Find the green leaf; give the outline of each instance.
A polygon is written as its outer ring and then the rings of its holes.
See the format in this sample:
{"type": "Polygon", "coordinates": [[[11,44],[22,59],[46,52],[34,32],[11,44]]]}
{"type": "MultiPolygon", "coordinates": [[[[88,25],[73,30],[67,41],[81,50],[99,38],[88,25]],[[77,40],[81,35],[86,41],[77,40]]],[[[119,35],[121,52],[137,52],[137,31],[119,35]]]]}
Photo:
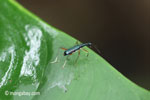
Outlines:
{"type": "Polygon", "coordinates": [[[86,53],[82,51],[77,63],[74,63],[79,53],[73,53],[69,58],[64,68],[62,68],[66,58],[63,54],[63,50],[59,50],[60,46],[61,47],[69,48],[75,45],[76,40],[63,32],[58,30],[47,24],[40,19],[29,12],[13,0],[0,0],[0,100],[150,100],[150,92],[136,85],[126,78],[116,70],[108,63],[101,57],[88,48],[84,48],[89,51],[89,55],[90,56],[86,57],[86,53]],[[57,57],[58,55],[58,63],[51,63],[57,57]]]}

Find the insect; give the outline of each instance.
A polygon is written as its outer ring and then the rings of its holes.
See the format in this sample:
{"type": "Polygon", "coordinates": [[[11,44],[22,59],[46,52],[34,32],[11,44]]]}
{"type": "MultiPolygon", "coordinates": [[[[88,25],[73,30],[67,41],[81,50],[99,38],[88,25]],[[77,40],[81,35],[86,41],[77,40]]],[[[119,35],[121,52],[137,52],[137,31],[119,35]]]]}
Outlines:
{"type": "MultiPolygon", "coordinates": [[[[75,46],[69,49],[62,48],[60,49],[66,50],[64,52],[64,56],[69,55],[73,55],[71,54],[77,51],[79,51],[80,54],[80,49],[81,49],[88,53],[88,51],[84,49],[83,48],[83,47],[88,46],[88,47],[92,45],[92,43],[88,42],[90,43],[85,43],[78,45],[75,46]]],[[[88,54],[87,55],[88,57],[88,54]]]]}
{"type": "MultiPolygon", "coordinates": [[[[64,48],[59,48],[66,51],[64,51],[64,56],[67,56],[67,60],[70,54],[71,56],[73,53],[78,51],[78,55],[75,61],[75,63],[76,63],[80,55],[80,49],[81,49],[87,53],[87,57],[89,54],[89,53],[86,49],[82,48],[86,46],[91,47],[92,45],[92,43],[88,42],[89,43],[85,43],[79,44],[78,41],[77,41],[75,46],[72,47],[68,49],[64,48]]],[[[54,63],[57,62],[58,58],[58,55],[55,60],[52,62],[50,63],[54,63]]],[[[67,61],[66,59],[62,67],[63,69],[65,66],[67,61]]],[[[97,49],[97,48],[96,47],[96,49],[97,49]]]]}

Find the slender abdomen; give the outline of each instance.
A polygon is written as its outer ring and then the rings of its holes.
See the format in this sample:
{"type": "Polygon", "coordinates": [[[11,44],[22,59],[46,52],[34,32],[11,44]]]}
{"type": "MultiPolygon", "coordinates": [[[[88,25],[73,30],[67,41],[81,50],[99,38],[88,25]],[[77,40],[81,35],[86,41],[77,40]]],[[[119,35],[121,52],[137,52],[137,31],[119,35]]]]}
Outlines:
{"type": "Polygon", "coordinates": [[[64,52],[64,56],[69,55],[76,51],[80,49],[80,46],[78,45],[76,46],[75,46],[69,49],[64,52]]]}

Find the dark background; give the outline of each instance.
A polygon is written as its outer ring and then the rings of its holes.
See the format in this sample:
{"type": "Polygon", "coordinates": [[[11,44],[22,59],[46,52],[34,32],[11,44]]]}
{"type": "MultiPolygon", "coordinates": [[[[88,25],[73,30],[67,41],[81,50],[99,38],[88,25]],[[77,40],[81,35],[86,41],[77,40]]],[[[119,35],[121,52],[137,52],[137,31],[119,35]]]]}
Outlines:
{"type": "Polygon", "coordinates": [[[96,44],[100,50],[102,56],[118,70],[131,80],[143,87],[150,90],[150,1],[148,0],[18,0],[22,5],[53,26],[67,33],[83,42],[91,42],[96,44]]]}

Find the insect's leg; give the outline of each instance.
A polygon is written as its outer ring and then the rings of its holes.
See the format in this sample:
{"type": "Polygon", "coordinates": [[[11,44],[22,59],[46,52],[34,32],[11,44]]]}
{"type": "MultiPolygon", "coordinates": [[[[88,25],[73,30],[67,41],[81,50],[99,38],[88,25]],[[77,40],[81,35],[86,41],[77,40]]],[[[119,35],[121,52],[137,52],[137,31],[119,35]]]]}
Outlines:
{"type": "Polygon", "coordinates": [[[78,55],[75,61],[75,65],[76,64],[78,59],[79,59],[80,53],[80,49],[78,52],[78,55]]]}
{"type": "Polygon", "coordinates": [[[54,63],[58,62],[58,58],[60,50],[60,48],[57,53],[57,55],[54,61],[53,61],[49,63],[54,63]]]}
{"type": "Polygon", "coordinates": [[[68,60],[71,60],[69,58],[71,54],[67,56],[66,60],[70,61],[68,60]]]}
{"type": "Polygon", "coordinates": [[[79,43],[79,41],[75,41],[77,42],[74,44],[78,45],[79,43]]]}
{"type": "Polygon", "coordinates": [[[54,61],[53,61],[49,63],[54,63],[58,62],[58,54],[54,61]]]}
{"type": "Polygon", "coordinates": [[[60,49],[64,50],[68,50],[66,48],[60,47],[60,49]]]}
{"type": "Polygon", "coordinates": [[[86,49],[82,48],[81,49],[87,53],[87,58],[89,54],[89,53],[86,49]]]}
{"type": "Polygon", "coordinates": [[[62,67],[64,69],[65,66],[69,57],[69,55],[68,55],[62,67]]]}
{"type": "Polygon", "coordinates": [[[66,48],[62,48],[62,47],[58,50],[57,55],[54,61],[53,61],[49,63],[54,63],[58,62],[58,58],[60,50],[60,49],[64,50],[68,50],[66,48]]]}
{"type": "Polygon", "coordinates": [[[62,67],[64,69],[65,66],[67,62],[67,61],[66,59],[62,67]]]}
{"type": "Polygon", "coordinates": [[[76,41],[74,46],[79,45],[81,43],[78,41],[76,41]]]}

